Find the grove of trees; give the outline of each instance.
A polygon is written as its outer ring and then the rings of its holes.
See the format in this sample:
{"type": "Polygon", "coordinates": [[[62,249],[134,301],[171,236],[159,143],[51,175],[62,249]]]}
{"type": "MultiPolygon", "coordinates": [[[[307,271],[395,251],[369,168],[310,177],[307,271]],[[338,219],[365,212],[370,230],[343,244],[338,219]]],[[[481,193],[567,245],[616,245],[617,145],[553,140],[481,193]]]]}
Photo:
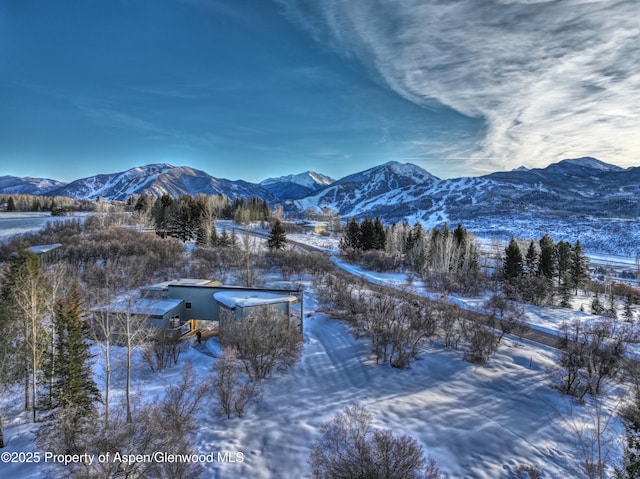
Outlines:
{"type": "Polygon", "coordinates": [[[422,279],[430,286],[440,290],[451,290],[465,292],[479,291],[483,283],[480,273],[479,261],[479,249],[473,237],[460,224],[452,231],[447,224],[426,232],[418,222],[412,227],[406,222],[385,228],[379,218],[374,219],[366,218],[360,223],[353,217],[345,226],[340,248],[349,259],[358,261],[368,268],[381,271],[408,269],[422,279]]]}
{"type": "Polygon", "coordinates": [[[503,287],[506,294],[512,299],[518,299],[535,304],[540,304],[550,301],[556,291],[560,297],[560,305],[569,306],[571,291],[577,294],[578,288],[584,288],[588,282],[588,262],[579,240],[572,245],[563,241],[555,244],[550,235],[546,234],[536,243],[531,239],[524,255],[518,242],[513,237],[505,249],[503,264],[503,287]]]}
{"type": "Polygon", "coordinates": [[[0,194],[0,205],[5,205],[5,210],[9,212],[40,212],[44,211],[54,213],[58,209],[58,214],[62,211],[94,211],[94,202],[87,200],[79,200],[67,197],[55,196],[51,197],[22,194],[0,194]]]}

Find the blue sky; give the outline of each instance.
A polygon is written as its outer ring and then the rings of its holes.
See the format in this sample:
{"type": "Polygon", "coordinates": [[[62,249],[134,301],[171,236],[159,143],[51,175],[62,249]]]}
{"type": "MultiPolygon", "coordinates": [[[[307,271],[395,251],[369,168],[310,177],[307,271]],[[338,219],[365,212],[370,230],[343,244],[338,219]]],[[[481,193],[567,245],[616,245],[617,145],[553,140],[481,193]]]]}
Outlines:
{"type": "Polygon", "coordinates": [[[570,157],[591,156],[623,166],[640,165],[639,121],[640,67],[639,3],[635,0],[603,2],[578,0],[549,1],[521,0],[443,2],[434,0],[255,0],[0,0],[0,175],[35,176],[68,180],[158,162],[193,166],[218,177],[253,181],[312,169],[336,178],[391,160],[416,163],[439,177],[475,175],[524,165],[535,167],[570,157]]]}

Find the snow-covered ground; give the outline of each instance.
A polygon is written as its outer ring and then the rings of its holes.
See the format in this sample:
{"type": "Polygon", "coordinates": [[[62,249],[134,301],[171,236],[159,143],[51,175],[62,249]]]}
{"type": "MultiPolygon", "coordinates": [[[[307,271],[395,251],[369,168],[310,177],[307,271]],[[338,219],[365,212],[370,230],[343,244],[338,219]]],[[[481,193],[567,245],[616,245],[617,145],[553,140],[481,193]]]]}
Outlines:
{"type": "Polygon", "coordinates": [[[287,238],[296,242],[306,244],[327,252],[337,253],[339,249],[339,244],[340,238],[335,236],[325,236],[309,232],[310,233],[287,233],[287,238]]]}
{"type": "MultiPolygon", "coordinates": [[[[307,458],[322,424],[347,405],[359,400],[372,412],[375,425],[415,437],[449,478],[514,478],[513,470],[519,464],[534,464],[543,472],[545,478],[580,477],[580,455],[576,449],[575,422],[585,421],[580,427],[593,426],[587,407],[577,405],[550,387],[547,371],[554,362],[552,349],[507,337],[485,367],[463,362],[461,351],[447,351],[437,344],[428,345],[410,370],[398,371],[386,365],[377,365],[372,361],[367,338],[355,339],[344,324],[314,311],[319,307],[311,283],[305,283],[305,311],[312,314],[304,321],[305,344],[302,357],[287,374],[266,380],[263,402],[250,406],[244,418],[223,419],[215,416],[213,397],[198,415],[200,425],[195,448],[201,454],[229,452],[233,458],[241,451],[242,462],[205,463],[202,478],[300,478],[309,473],[307,458]],[[566,419],[568,409],[573,411],[573,420],[566,419]]],[[[203,353],[192,347],[181,357],[181,363],[167,371],[152,374],[143,366],[137,367],[134,389],[144,400],[162,394],[166,386],[175,382],[185,361],[191,362],[198,377],[205,382],[219,348],[214,338],[203,353]]],[[[32,432],[34,428],[24,413],[19,414],[20,394],[16,393],[4,401],[6,452],[36,452],[32,432]]],[[[419,281],[408,284],[406,275],[373,273],[338,261],[339,265],[383,283],[425,291],[419,281]]],[[[0,464],[1,477],[42,478],[42,464],[10,464],[0,464]]],[[[527,308],[528,320],[536,316],[549,327],[577,313],[557,308],[527,308]]],[[[615,419],[604,440],[609,444],[616,444],[622,427],[615,419]]],[[[483,298],[456,298],[470,307],[478,307],[483,298]]],[[[100,380],[100,364],[95,364],[96,376],[100,380]]],[[[115,387],[124,387],[121,377],[115,387]]]]}
{"type": "MultiPolygon", "coordinates": [[[[490,297],[489,292],[481,296],[470,297],[457,294],[448,294],[444,296],[440,293],[430,291],[426,289],[423,281],[413,278],[409,280],[407,273],[388,272],[377,272],[364,269],[360,266],[348,263],[337,257],[332,257],[332,261],[343,270],[377,284],[391,285],[400,289],[405,289],[417,294],[434,299],[445,299],[462,308],[475,311],[482,311],[482,305],[490,297]]],[[[533,328],[554,334],[558,334],[561,329],[563,323],[578,320],[594,321],[603,319],[590,313],[591,298],[582,294],[572,298],[572,308],[566,308],[550,306],[540,306],[524,305],[526,320],[533,328]]],[[[620,315],[622,311],[622,304],[620,299],[616,304],[620,315]]]]}
{"type": "MultiPolygon", "coordinates": [[[[303,356],[288,374],[266,380],[263,402],[250,407],[244,418],[222,419],[214,416],[213,397],[198,415],[200,425],[195,450],[202,454],[213,452],[243,453],[243,461],[232,463],[206,463],[202,477],[229,478],[300,478],[309,472],[307,458],[323,422],[352,402],[360,401],[373,413],[375,425],[415,437],[449,477],[487,479],[514,477],[510,472],[519,464],[534,464],[542,470],[547,478],[576,477],[579,463],[572,426],[560,417],[571,402],[549,387],[546,371],[553,363],[553,352],[547,348],[508,339],[486,366],[480,367],[464,362],[459,351],[448,351],[437,345],[428,346],[411,370],[399,371],[386,365],[378,366],[372,361],[367,340],[354,338],[343,323],[314,312],[317,307],[314,291],[307,285],[305,304],[311,316],[305,319],[304,331],[305,341],[303,356]]],[[[165,387],[176,380],[185,361],[191,362],[198,377],[205,382],[215,358],[191,347],[182,357],[180,364],[165,372],[152,374],[139,367],[133,388],[147,400],[162,393],[165,387]]],[[[37,450],[30,432],[33,428],[26,416],[10,419],[6,424],[7,451],[26,452],[37,450]]],[[[2,464],[3,477],[41,478],[42,464],[2,464]]],[[[583,408],[573,405],[578,417],[589,420],[583,408]]],[[[211,343],[207,352],[218,351],[217,344],[211,343]]],[[[20,404],[18,393],[12,404],[20,404]]]]}

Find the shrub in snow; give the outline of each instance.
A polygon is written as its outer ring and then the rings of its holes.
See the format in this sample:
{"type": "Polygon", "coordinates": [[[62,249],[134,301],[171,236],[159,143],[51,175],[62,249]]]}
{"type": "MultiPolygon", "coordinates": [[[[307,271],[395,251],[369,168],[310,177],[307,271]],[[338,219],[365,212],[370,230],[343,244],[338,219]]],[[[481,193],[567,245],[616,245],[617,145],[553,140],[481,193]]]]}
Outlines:
{"type": "Polygon", "coordinates": [[[302,336],[296,326],[282,313],[271,306],[261,306],[256,308],[246,317],[240,320],[220,315],[220,342],[225,347],[232,347],[236,349],[238,358],[243,362],[246,371],[252,381],[263,379],[276,372],[284,372],[298,360],[302,351],[302,336]]]}
{"type": "Polygon", "coordinates": [[[519,464],[515,469],[517,479],[541,479],[541,472],[536,466],[528,464],[519,464]]]}
{"type": "Polygon", "coordinates": [[[257,383],[250,381],[248,376],[244,371],[244,367],[241,361],[237,357],[236,350],[228,347],[214,364],[213,369],[213,377],[211,382],[214,393],[218,399],[217,415],[231,418],[234,414],[240,417],[244,414],[245,409],[248,404],[254,402],[258,402],[261,398],[261,390],[257,383]]]}
{"type": "Polygon", "coordinates": [[[152,371],[161,371],[171,366],[177,364],[180,356],[186,348],[186,342],[180,340],[172,337],[165,331],[158,331],[149,341],[143,345],[142,352],[143,358],[152,371]]]}
{"type": "Polygon", "coordinates": [[[574,396],[581,400],[588,394],[597,395],[603,392],[605,383],[618,377],[622,369],[625,351],[625,344],[628,339],[628,332],[625,328],[621,328],[616,321],[610,319],[591,323],[576,321],[562,324],[562,331],[563,335],[558,360],[558,365],[552,373],[556,387],[564,393],[574,396]]]}
{"type": "Polygon", "coordinates": [[[438,479],[442,477],[433,459],[425,457],[423,448],[415,439],[407,435],[395,436],[390,429],[377,429],[372,427],[372,415],[359,403],[354,403],[338,413],[321,427],[322,437],[315,443],[309,459],[312,470],[311,477],[315,479],[365,479],[374,478],[397,479],[438,479]]]}
{"type": "Polygon", "coordinates": [[[486,364],[493,353],[497,350],[498,344],[498,339],[492,331],[482,324],[475,322],[471,322],[467,332],[468,341],[464,353],[464,358],[466,361],[478,364],[486,364]]]}

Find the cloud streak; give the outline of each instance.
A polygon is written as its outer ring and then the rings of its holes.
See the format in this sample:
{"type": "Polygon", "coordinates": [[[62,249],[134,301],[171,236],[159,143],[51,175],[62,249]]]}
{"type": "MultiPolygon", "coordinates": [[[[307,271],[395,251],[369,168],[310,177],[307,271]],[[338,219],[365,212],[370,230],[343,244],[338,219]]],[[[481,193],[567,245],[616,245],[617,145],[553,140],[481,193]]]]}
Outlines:
{"type": "Polygon", "coordinates": [[[486,134],[469,155],[471,169],[508,168],[524,164],[535,167],[565,158],[589,155],[623,165],[637,164],[640,159],[640,141],[637,134],[640,121],[640,49],[640,4],[635,0],[607,1],[465,0],[372,0],[368,1],[328,0],[321,2],[298,0],[281,0],[287,15],[313,35],[317,41],[363,64],[385,84],[403,97],[425,108],[432,108],[442,104],[468,116],[482,118],[486,124],[486,134]]]}

